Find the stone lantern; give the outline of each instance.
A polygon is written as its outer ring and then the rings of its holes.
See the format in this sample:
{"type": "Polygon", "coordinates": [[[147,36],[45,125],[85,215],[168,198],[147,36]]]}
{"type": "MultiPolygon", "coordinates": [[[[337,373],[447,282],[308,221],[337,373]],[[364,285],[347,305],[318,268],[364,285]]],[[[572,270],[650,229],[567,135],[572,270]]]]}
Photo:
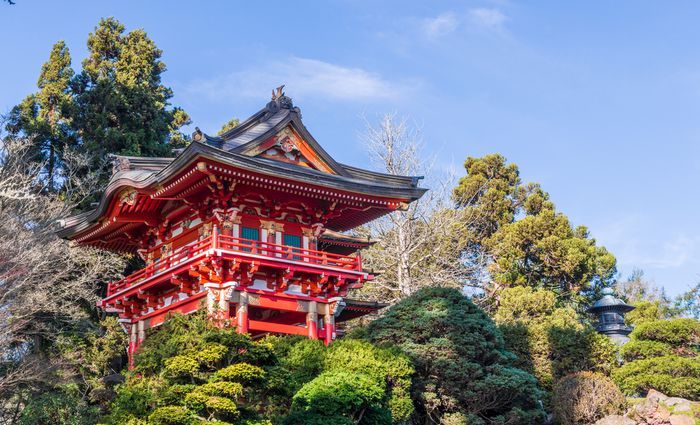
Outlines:
{"type": "Polygon", "coordinates": [[[625,344],[629,339],[628,335],[633,329],[625,324],[624,315],[635,308],[616,297],[611,288],[604,288],[601,292],[603,296],[594,303],[588,310],[588,312],[597,316],[598,320],[596,327],[597,331],[607,336],[615,343],[621,345],[625,344]]]}

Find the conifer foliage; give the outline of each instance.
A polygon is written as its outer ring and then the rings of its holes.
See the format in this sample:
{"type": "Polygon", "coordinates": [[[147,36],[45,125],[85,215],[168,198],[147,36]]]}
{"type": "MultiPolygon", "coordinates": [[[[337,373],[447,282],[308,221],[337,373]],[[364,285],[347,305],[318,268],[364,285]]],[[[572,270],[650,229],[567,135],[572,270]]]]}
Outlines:
{"type": "Polygon", "coordinates": [[[82,72],[76,75],[71,66],[72,60],[69,49],[63,41],[57,42],[53,47],[48,61],[43,65],[38,82],[38,92],[31,94],[11,111],[6,128],[13,135],[27,138],[33,141],[34,161],[42,164],[48,190],[60,189],[61,181],[57,177],[66,149],[75,149],[92,157],[91,169],[102,167],[108,154],[148,156],[168,156],[173,148],[186,144],[190,140],[178,130],[190,122],[189,117],[181,108],[170,108],[171,90],[162,83],[161,77],[166,68],[161,59],[162,52],[142,29],[125,32],[125,27],[113,17],[101,20],[88,38],[87,46],[89,55],[82,63],[82,72]]]}
{"type": "Polygon", "coordinates": [[[539,404],[543,396],[534,377],[527,372],[514,366],[515,355],[505,350],[502,334],[490,318],[457,290],[446,288],[425,288],[395,305],[382,317],[371,323],[363,334],[365,338],[377,344],[392,345],[404,351],[413,362],[416,369],[413,392],[418,416],[422,418],[421,423],[440,423],[448,418],[456,423],[480,424],[499,423],[538,424],[542,422],[544,413],[539,404]]]}

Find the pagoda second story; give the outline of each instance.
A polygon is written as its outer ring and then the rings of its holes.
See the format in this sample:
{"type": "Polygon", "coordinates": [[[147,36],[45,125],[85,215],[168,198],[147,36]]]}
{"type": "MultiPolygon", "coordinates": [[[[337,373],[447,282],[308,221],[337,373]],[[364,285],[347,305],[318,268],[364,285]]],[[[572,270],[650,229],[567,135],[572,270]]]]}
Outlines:
{"type": "Polygon", "coordinates": [[[78,244],[141,256],[146,266],[118,282],[110,283],[99,305],[108,312],[117,314],[131,337],[129,353],[133,352],[144,338],[146,330],[163,323],[173,312],[188,313],[204,307],[221,326],[235,326],[237,330],[254,336],[267,333],[298,334],[331,342],[335,337],[335,323],[375,311],[377,304],[345,299],[350,289],[361,287],[371,276],[363,268],[359,250],[371,242],[342,233],[393,211],[405,208],[426,191],[417,186],[417,178],[382,174],[338,163],[320,146],[302,123],[300,110],[279,90],[264,108],[233,129],[214,138],[196,130],[192,143],[174,158],[116,157],[111,179],[95,209],[63,220],[59,235],[78,244]]]}

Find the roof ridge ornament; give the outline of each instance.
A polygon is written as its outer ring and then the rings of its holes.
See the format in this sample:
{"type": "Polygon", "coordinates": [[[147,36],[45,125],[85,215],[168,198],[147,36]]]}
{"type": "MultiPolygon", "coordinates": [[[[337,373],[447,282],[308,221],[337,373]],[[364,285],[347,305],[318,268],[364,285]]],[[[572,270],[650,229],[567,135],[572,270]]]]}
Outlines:
{"type": "Polygon", "coordinates": [[[261,121],[265,121],[281,109],[287,109],[300,115],[301,115],[300,109],[294,106],[292,99],[285,94],[284,89],[285,85],[284,84],[272,90],[271,100],[266,106],[266,112],[261,119],[261,121]]]}

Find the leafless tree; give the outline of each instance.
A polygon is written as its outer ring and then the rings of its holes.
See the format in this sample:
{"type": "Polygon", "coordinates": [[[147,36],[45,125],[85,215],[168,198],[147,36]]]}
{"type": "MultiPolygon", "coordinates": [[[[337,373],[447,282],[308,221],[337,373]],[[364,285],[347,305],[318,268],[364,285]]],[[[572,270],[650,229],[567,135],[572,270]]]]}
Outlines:
{"type": "MultiPolygon", "coordinates": [[[[451,196],[451,189],[454,179],[449,176],[441,179],[428,178],[431,188],[421,199],[408,205],[407,209],[394,212],[371,223],[366,231],[379,242],[364,253],[365,262],[369,268],[378,272],[376,278],[364,288],[362,295],[392,302],[410,295],[424,286],[449,286],[463,289],[470,286],[477,286],[486,260],[480,252],[470,252],[468,248],[468,236],[474,219],[473,212],[456,208],[451,196]]],[[[381,171],[394,175],[420,176],[424,175],[432,177],[433,171],[432,161],[424,157],[421,150],[421,134],[415,126],[409,126],[407,119],[400,119],[393,115],[384,115],[376,126],[368,123],[364,138],[365,143],[375,164],[381,171]]]]}
{"type": "Polygon", "coordinates": [[[92,190],[91,185],[97,180],[83,172],[87,159],[75,153],[68,153],[61,177],[64,189],[58,193],[48,192],[38,177],[42,165],[30,162],[30,141],[5,138],[0,144],[0,401],[0,423],[11,423],[21,400],[20,394],[45,386],[60,360],[47,355],[46,348],[67,329],[74,330],[96,312],[94,303],[98,298],[100,284],[118,277],[124,268],[124,260],[118,256],[89,249],[74,247],[54,235],[56,219],[65,215],[92,190]]]}

